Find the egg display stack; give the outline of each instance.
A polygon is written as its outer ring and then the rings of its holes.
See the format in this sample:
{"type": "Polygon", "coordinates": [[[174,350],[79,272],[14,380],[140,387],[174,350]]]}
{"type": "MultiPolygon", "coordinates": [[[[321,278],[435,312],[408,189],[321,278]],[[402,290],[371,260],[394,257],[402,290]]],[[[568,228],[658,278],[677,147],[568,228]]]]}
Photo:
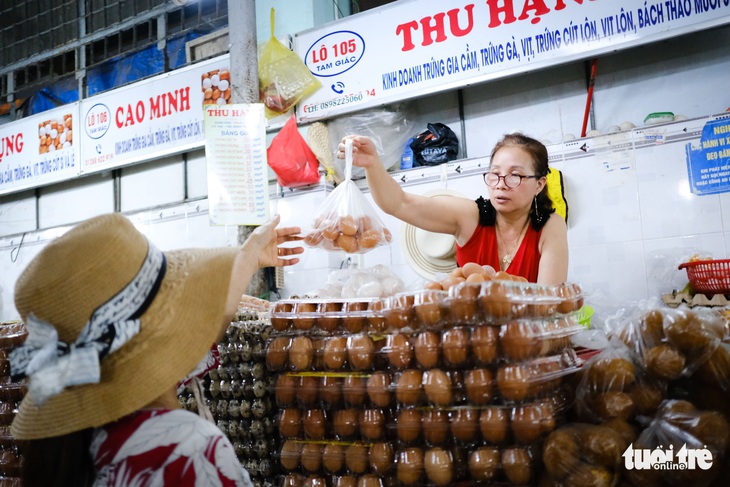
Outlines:
{"type": "Polygon", "coordinates": [[[22,344],[28,335],[24,323],[19,322],[0,323],[0,485],[7,486],[22,486],[21,475],[22,458],[15,440],[10,433],[10,426],[18,409],[19,404],[26,392],[25,384],[12,382],[10,375],[10,368],[9,355],[12,349],[22,344]]]}
{"type": "Polygon", "coordinates": [[[572,315],[582,304],[581,290],[575,285],[551,287],[508,281],[458,284],[447,291],[431,290],[403,293],[384,299],[308,299],[279,301],[271,311],[272,334],[265,346],[266,367],[274,374],[274,393],[279,412],[276,424],[281,441],[278,457],[282,472],[280,486],[409,486],[497,484],[524,485],[535,483],[541,463],[541,440],[556,428],[571,400],[562,380],[580,367],[580,360],[571,347],[570,336],[582,329],[572,315]]]}
{"type": "MultiPolygon", "coordinates": [[[[238,313],[218,345],[220,366],[209,371],[204,380],[205,400],[219,429],[228,436],[242,465],[247,469],[255,487],[269,487],[276,484],[271,480],[277,477],[278,461],[272,459],[271,453],[279,448],[275,422],[277,413],[273,400],[273,384],[269,383],[270,377],[265,366],[263,350],[271,327],[263,309],[269,302],[248,298],[255,301],[239,307],[238,313]]],[[[197,405],[191,393],[183,400],[187,409],[197,412],[197,405]]]]}

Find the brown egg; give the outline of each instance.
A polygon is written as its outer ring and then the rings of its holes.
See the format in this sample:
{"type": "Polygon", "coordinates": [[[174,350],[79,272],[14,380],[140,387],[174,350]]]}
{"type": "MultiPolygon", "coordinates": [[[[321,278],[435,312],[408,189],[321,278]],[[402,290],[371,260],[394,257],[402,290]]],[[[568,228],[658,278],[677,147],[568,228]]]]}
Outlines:
{"type": "Polygon", "coordinates": [[[421,412],[417,409],[402,409],[398,414],[396,421],[396,431],[398,439],[406,443],[411,443],[415,441],[420,437],[421,427],[421,412]]]}
{"type": "Polygon", "coordinates": [[[343,469],[345,457],[345,448],[342,444],[330,443],[325,445],[322,456],[322,463],[325,470],[331,473],[338,473],[343,469]]]}
{"type": "Polygon", "coordinates": [[[333,409],[339,406],[342,400],[342,383],[343,381],[341,377],[324,376],[319,379],[319,398],[322,404],[325,409],[333,409]]]}
{"type": "Polygon", "coordinates": [[[338,370],[342,368],[347,357],[347,338],[342,336],[337,336],[335,337],[328,337],[325,342],[323,354],[324,364],[328,370],[338,370]]]}
{"type": "Polygon", "coordinates": [[[532,385],[533,377],[529,368],[521,364],[509,364],[499,367],[497,374],[497,383],[500,392],[505,399],[512,401],[522,401],[528,397],[532,385]]]}
{"type": "Polygon", "coordinates": [[[480,415],[478,410],[467,408],[460,408],[452,411],[450,421],[450,427],[453,437],[457,440],[463,442],[470,442],[476,439],[479,428],[478,424],[480,415]]]}
{"type": "Polygon", "coordinates": [[[293,307],[292,303],[284,302],[278,302],[273,305],[272,314],[270,320],[273,328],[278,331],[285,331],[291,326],[291,319],[290,315],[293,311],[293,307]]]}
{"type": "Polygon", "coordinates": [[[321,302],[318,311],[320,315],[317,319],[317,326],[322,330],[329,332],[336,330],[340,325],[341,320],[340,316],[342,309],[342,302],[321,302]]]}
{"type": "Polygon", "coordinates": [[[347,253],[356,253],[359,249],[358,241],[355,237],[343,234],[341,234],[335,241],[335,245],[339,247],[347,253]]]}
{"type": "Polygon", "coordinates": [[[380,409],[366,409],[361,411],[359,416],[360,432],[363,439],[367,441],[380,439],[384,436],[386,419],[384,412],[380,409]]]}
{"type": "Polygon", "coordinates": [[[439,363],[439,349],[440,341],[439,336],[437,333],[430,331],[425,331],[420,333],[417,337],[414,348],[416,361],[421,368],[426,369],[437,367],[439,363]]]}
{"type": "Polygon", "coordinates": [[[291,342],[290,338],[286,337],[276,337],[267,345],[266,360],[267,367],[271,370],[280,370],[284,368],[288,360],[290,344],[291,342]]]}
{"type": "Polygon", "coordinates": [[[286,438],[295,438],[300,435],[302,414],[300,410],[295,408],[288,408],[281,411],[279,419],[279,431],[282,436],[286,438]]]}
{"type": "Polygon", "coordinates": [[[310,472],[316,472],[320,470],[322,459],[322,445],[318,443],[303,443],[300,462],[304,469],[310,472]]]}
{"type": "Polygon", "coordinates": [[[471,452],[469,456],[469,472],[472,480],[479,482],[488,482],[494,480],[500,469],[501,465],[501,455],[499,449],[492,447],[481,447],[476,450],[471,452]]]}
{"type": "Polygon", "coordinates": [[[532,467],[532,461],[527,450],[522,448],[517,448],[510,447],[502,451],[502,463],[504,472],[508,480],[515,485],[525,485],[529,484],[533,476],[532,467]]]}
{"type": "Polygon", "coordinates": [[[500,338],[502,350],[505,357],[514,360],[525,360],[536,357],[540,349],[539,329],[537,325],[530,321],[512,321],[501,326],[500,338]]]}
{"type": "Polygon", "coordinates": [[[369,451],[367,446],[360,444],[352,444],[346,447],[345,458],[346,465],[349,471],[356,474],[363,474],[367,468],[369,460],[369,451]]]}
{"type": "Polygon", "coordinates": [[[281,450],[280,459],[282,467],[288,470],[296,470],[299,464],[301,453],[301,445],[298,441],[288,440],[283,443],[281,450]]]}
{"type": "Polygon", "coordinates": [[[404,405],[416,405],[421,401],[422,383],[422,371],[415,369],[408,369],[398,374],[396,385],[396,398],[398,402],[404,405]]]}
{"type": "Polygon", "coordinates": [[[303,429],[306,438],[312,440],[320,440],[325,437],[326,421],[325,414],[322,409],[309,409],[304,412],[303,417],[303,429]]]}
{"type": "Polygon", "coordinates": [[[424,464],[424,456],[421,448],[413,447],[399,451],[397,457],[397,478],[399,482],[405,485],[412,485],[418,483],[423,472],[424,464]]]}
{"type": "Polygon", "coordinates": [[[367,392],[371,402],[378,407],[389,407],[391,400],[390,386],[391,387],[390,375],[383,371],[376,371],[367,379],[367,392]]]}
{"type": "Polygon", "coordinates": [[[358,479],[357,483],[357,487],[383,487],[383,483],[382,479],[377,476],[373,475],[363,475],[358,479]]]}
{"type": "Polygon", "coordinates": [[[482,406],[488,404],[491,400],[493,396],[493,389],[494,383],[492,374],[487,368],[479,368],[466,371],[465,376],[464,384],[466,392],[467,398],[472,405],[482,406]]]}
{"type": "Polygon", "coordinates": [[[337,239],[340,235],[340,231],[336,223],[328,220],[322,222],[321,226],[317,226],[317,228],[322,229],[323,234],[326,239],[333,241],[337,239]]]}
{"type": "Polygon", "coordinates": [[[319,380],[317,377],[309,376],[302,376],[298,378],[299,380],[299,385],[296,391],[296,397],[299,407],[305,409],[313,407],[316,405],[319,398],[319,380]]]}
{"type": "Polygon", "coordinates": [[[357,233],[358,229],[357,222],[352,215],[346,215],[339,218],[338,224],[340,229],[343,234],[349,236],[353,236],[357,233]]]}
{"type": "Polygon", "coordinates": [[[367,396],[366,378],[352,375],[344,378],[344,381],[342,387],[343,399],[346,404],[353,407],[358,407],[364,404],[367,396]]]}
{"type": "Polygon", "coordinates": [[[384,311],[387,325],[390,330],[399,330],[409,326],[413,319],[414,313],[413,309],[414,297],[412,294],[399,294],[389,298],[387,305],[384,311]]]}
{"type": "Polygon", "coordinates": [[[484,439],[493,444],[500,445],[506,442],[508,430],[508,416],[506,411],[500,407],[496,406],[491,406],[483,409],[480,414],[479,423],[481,432],[484,439]]]}
{"type": "Polygon", "coordinates": [[[387,326],[385,317],[384,317],[382,312],[386,301],[382,299],[379,299],[368,302],[368,315],[367,319],[371,332],[381,332],[385,331],[387,326]]]}
{"type": "Polygon", "coordinates": [[[358,423],[359,411],[356,409],[341,409],[333,412],[333,432],[338,439],[347,439],[354,438],[359,432],[359,421],[358,423]]]}
{"type": "Polygon", "coordinates": [[[307,370],[311,367],[314,354],[314,349],[312,341],[309,337],[303,336],[298,336],[292,339],[289,351],[289,362],[292,369],[296,371],[302,371],[307,370]]]}
{"type": "Polygon", "coordinates": [[[442,332],[441,345],[444,361],[448,366],[459,367],[465,365],[468,359],[469,341],[469,334],[466,328],[452,328],[442,332]]]}
{"type": "Polygon", "coordinates": [[[387,336],[385,349],[388,361],[393,368],[401,370],[407,368],[411,363],[413,355],[413,346],[408,336],[402,333],[395,333],[397,334],[387,336]]]}
{"type": "Polygon", "coordinates": [[[376,442],[370,447],[369,458],[370,467],[375,474],[380,475],[385,475],[389,471],[394,460],[394,453],[393,446],[388,442],[376,442]]]}
{"type": "Polygon", "coordinates": [[[310,329],[316,324],[318,303],[314,302],[300,302],[295,305],[294,313],[292,317],[292,321],[294,328],[305,331],[310,329]]]}
{"type": "Polygon", "coordinates": [[[351,333],[358,333],[362,331],[367,323],[367,310],[370,302],[365,301],[348,301],[343,304],[343,312],[345,315],[343,319],[343,326],[345,330],[351,333]]]}
{"type": "Polygon", "coordinates": [[[438,406],[446,406],[450,405],[453,397],[452,390],[452,384],[448,375],[443,371],[439,369],[431,369],[424,372],[422,378],[423,388],[429,401],[438,406]]]}
{"type": "Polygon", "coordinates": [[[304,243],[312,247],[316,247],[321,243],[324,238],[324,233],[320,230],[314,230],[304,236],[304,243]]]}
{"type": "Polygon", "coordinates": [[[347,350],[349,363],[352,370],[366,370],[371,368],[373,363],[375,347],[371,338],[366,335],[354,335],[347,338],[347,350]]]}
{"type": "Polygon", "coordinates": [[[450,484],[453,478],[454,471],[452,458],[450,453],[442,448],[437,447],[427,450],[424,456],[424,468],[428,479],[436,485],[446,485],[450,484]]]}
{"type": "Polygon", "coordinates": [[[463,277],[468,278],[471,274],[483,275],[487,274],[482,266],[476,263],[470,262],[464,264],[461,269],[463,277]]]}
{"type": "Polygon", "coordinates": [[[298,381],[295,377],[284,374],[280,374],[277,378],[275,386],[275,397],[277,405],[281,408],[285,408],[294,405],[296,397],[296,393],[298,381]]]}
{"type": "Polygon", "coordinates": [[[370,229],[365,231],[358,237],[358,241],[361,248],[366,249],[371,249],[376,247],[381,241],[381,234],[378,230],[370,229]]]}
{"type": "Polygon", "coordinates": [[[434,409],[429,409],[424,412],[422,416],[422,427],[424,438],[429,445],[439,445],[444,443],[448,438],[450,429],[448,412],[444,410],[434,409]]]}
{"type": "Polygon", "coordinates": [[[514,439],[519,443],[524,444],[529,444],[536,440],[541,436],[542,430],[542,411],[535,406],[531,405],[513,407],[511,414],[511,427],[514,439]]]}

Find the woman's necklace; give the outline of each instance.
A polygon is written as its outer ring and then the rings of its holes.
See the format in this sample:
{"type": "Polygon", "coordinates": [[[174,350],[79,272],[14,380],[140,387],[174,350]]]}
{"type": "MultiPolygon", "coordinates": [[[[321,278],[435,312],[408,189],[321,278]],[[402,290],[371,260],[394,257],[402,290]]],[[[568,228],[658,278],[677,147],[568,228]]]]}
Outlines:
{"type": "Polygon", "coordinates": [[[525,223],[517,238],[515,239],[510,248],[508,248],[503,237],[498,224],[495,224],[497,235],[500,241],[502,246],[506,251],[504,255],[501,260],[504,269],[508,268],[512,261],[517,251],[519,242],[526,230],[527,226],[529,222],[529,217],[525,223]]]}

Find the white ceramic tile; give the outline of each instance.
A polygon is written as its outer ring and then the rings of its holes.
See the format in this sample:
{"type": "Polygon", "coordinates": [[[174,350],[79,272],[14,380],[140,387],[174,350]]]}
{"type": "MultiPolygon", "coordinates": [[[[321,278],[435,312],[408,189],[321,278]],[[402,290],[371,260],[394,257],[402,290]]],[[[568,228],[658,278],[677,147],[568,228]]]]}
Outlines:
{"type": "Polygon", "coordinates": [[[630,154],[603,152],[579,159],[566,160],[563,174],[566,188],[569,188],[567,196],[570,225],[568,237],[571,246],[594,245],[612,242],[627,242],[641,239],[641,223],[638,206],[638,194],[633,160],[630,154]]]}
{"type": "Polygon", "coordinates": [[[646,239],[674,237],[715,232],[722,227],[722,216],[720,210],[720,198],[716,195],[698,196],[690,193],[687,172],[684,143],[669,143],[647,147],[637,148],[636,152],[638,182],[643,234],[646,239]]]}
{"type": "Polygon", "coordinates": [[[642,242],[616,242],[608,244],[572,247],[570,251],[568,280],[580,284],[588,294],[599,290],[613,302],[624,303],[646,299],[648,295],[642,242]]]}

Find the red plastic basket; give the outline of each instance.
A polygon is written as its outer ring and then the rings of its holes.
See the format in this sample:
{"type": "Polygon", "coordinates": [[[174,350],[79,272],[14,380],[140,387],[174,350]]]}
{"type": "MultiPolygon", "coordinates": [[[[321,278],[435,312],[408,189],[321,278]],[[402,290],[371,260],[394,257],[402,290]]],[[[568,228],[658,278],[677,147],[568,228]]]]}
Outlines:
{"type": "Polygon", "coordinates": [[[686,269],[689,281],[694,290],[700,293],[707,294],[730,294],[730,259],[723,259],[719,260],[705,260],[682,263],[678,269],[686,269]]]}

